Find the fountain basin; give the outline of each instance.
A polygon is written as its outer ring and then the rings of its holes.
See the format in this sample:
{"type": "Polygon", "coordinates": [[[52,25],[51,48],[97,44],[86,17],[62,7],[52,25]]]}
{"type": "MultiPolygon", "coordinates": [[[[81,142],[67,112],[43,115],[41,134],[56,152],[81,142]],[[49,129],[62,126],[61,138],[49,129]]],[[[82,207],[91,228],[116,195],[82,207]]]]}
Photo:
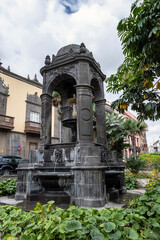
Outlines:
{"type": "Polygon", "coordinates": [[[75,118],[71,119],[66,119],[62,121],[63,126],[69,128],[71,128],[72,134],[71,142],[76,142],[77,140],[77,119],[73,119],[75,118]]]}

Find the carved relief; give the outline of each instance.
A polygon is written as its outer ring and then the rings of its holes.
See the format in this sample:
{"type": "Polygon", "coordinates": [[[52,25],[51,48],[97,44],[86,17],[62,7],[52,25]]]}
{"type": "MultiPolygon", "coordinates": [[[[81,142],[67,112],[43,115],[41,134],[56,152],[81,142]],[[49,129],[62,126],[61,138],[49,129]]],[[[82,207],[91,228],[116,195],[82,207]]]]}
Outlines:
{"type": "Polygon", "coordinates": [[[108,150],[103,149],[101,153],[101,161],[104,162],[108,162],[106,163],[111,162],[112,162],[112,152],[108,150]]]}
{"type": "Polygon", "coordinates": [[[56,149],[55,152],[55,162],[58,163],[63,163],[63,160],[62,149],[56,149]]]}
{"type": "Polygon", "coordinates": [[[4,114],[6,114],[7,102],[8,93],[9,87],[7,87],[4,83],[4,82],[0,76],[0,114],[6,115],[4,114]]]}
{"type": "Polygon", "coordinates": [[[98,71],[96,71],[91,67],[90,66],[90,71],[91,79],[94,78],[98,79],[99,78],[99,74],[96,72],[98,71]]]}
{"type": "Polygon", "coordinates": [[[6,95],[8,95],[9,87],[10,86],[6,86],[4,83],[4,79],[3,81],[1,77],[0,78],[0,93],[2,93],[6,95]]]}
{"type": "Polygon", "coordinates": [[[70,69],[71,70],[72,68],[72,71],[75,67],[75,65],[71,64],[73,65],[71,65],[64,67],[60,67],[57,69],[50,71],[49,76],[55,76],[55,77],[59,75],[61,75],[65,73],[69,73],[70,72],[71,73],[70,69]]]}
{"type": "Polygon", "coordinates": [[[41,105],[41,100],[36,91],[34,94],[28,94],[27,92],[27,102],[33,103],[34,104],[41,105]]]}
{"type": "Polygon", "coordinates": [[[91,113],[90,109],[86,108],[82,108],[84,109],[81,109],[81,115],[83,120],[85,121],[89,121],[91,118],[91,113]]]}

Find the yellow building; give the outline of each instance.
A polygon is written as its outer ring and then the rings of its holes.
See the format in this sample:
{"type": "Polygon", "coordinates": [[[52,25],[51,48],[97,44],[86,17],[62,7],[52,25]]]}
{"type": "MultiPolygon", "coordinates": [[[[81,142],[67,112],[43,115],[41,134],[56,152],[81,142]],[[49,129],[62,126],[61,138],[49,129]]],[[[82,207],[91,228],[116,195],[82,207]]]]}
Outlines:
{"type": "MultiPolygon", "coordinates": [[[[40,145],[41,114],[41,101],[40,96],[42,92],[42,84],[37,81],[36,74],[33,80],[18,75],[10,71],[10,68],[6,69],[2,67],[2,63],[0,63],[0,154],[5,155],[15,155],[20,156],[23,158],[28,158],[28,151],[34,149],[38,149],[40,145]]],[[[54,123],[54,118],[53,116],[52,131],[52,136],[54,136],[54,126],[58,123],[54,123]]],[[[53,142],[57,142],[55,141],[59,138],[53,137],[53,142]]],[[[53,115],[55,111],[53,107],[53,115]]]]}

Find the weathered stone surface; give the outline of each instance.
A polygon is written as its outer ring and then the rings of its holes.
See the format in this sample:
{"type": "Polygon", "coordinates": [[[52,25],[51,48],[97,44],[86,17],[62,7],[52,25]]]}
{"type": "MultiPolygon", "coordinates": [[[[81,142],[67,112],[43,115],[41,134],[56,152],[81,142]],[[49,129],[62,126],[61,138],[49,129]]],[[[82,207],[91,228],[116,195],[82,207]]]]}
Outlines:
{"type": "Polygon", "coordinates": [[[61,48],[56,55],[51,58],[47,55],[45,59],[45,66],[40,70],[43,77],[43,91],[41,97],[42,106],[41,115],[42,130],[41,135],[41,146],[39,151],[32,151],[28,160],[21,163],[18,169],[18,178],[16,199],[40,200],[55,200],[57,204],[64,202],[86,207],[103,207],[108,199],[116,195],[116,197],[125,190],[124,175],[124,166],[122,161],[118,160],[116,152],[110,151],[106,147],[105,104],[103,83],[105,76],[102,72],[99,65],[95,60],[92,54],[83,43],[79,46],[74,44],[61,48]],[[60,141],[58,144],[51,144],[52,103],[52,95],[53,91],[57,91],[60,95],[61,99],[61,123],[62,127],[60,141]],[[95,102],[96,116],[96,134],[94,134],[93,127],[93,102],[95,102]]]}

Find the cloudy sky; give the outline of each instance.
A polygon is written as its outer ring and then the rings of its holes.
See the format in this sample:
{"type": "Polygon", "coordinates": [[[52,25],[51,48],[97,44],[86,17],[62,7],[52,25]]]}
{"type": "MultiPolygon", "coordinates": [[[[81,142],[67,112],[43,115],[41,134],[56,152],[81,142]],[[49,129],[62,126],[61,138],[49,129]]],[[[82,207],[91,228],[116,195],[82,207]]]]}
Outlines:
{"type": "MultiPolygon", "coordinates": [[[[40,82],[42,82],[42,78],[38,70],[44,65],[44,60],[46,55],[56,54],[59,49],[60,48],[71,43],[80,44],[84,42],[87,48],[92,51],[95,58],[101,65],[102,71],[108,76],[116,72],[117,67],[123,62],[123,56],[120,41],[118,38],[116,28],[119,20],[129,15],[131,5],[134,0],[50,0],[4,0],[0,2],[0,58],[4,68],[10,66],[12,72],[16,73],[25,77],[29,74],[30,78],[32,79],[36,73],[40,82]]],[[[157,140],[160,135],[160,121],[155,122],[147,121],[149,131],[147,132],[148,142],[149,143],[157,140]]],[[[116,96],[106,93],[106,99],[110,101],[115,100],[116,96]]]]}

